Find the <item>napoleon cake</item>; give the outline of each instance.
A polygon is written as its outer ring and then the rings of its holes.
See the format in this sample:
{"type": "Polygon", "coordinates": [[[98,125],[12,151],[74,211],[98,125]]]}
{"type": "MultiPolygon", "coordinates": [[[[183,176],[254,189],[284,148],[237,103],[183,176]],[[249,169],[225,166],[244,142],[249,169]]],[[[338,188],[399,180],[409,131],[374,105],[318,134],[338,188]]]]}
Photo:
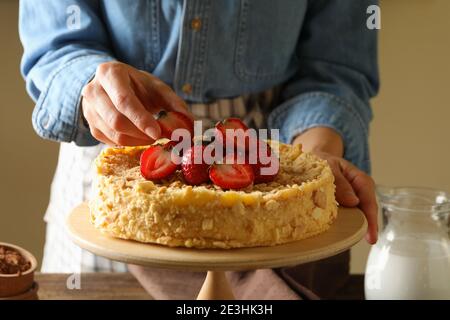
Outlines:
{"type": "Polygon", "coordinates": [[[106,148],[95,161],[96,173],[93,196],[90,202],[91,221],[96,228],[104,233],[114,237],[175,247],[214,248],[235,248],[278,245],[311,237],[326,231],[337,217],[337,204],[335,200],[334,176],[327,162],[310,153],[303,152],[300,145],[295,146],[269,141],[270,150],[278,150],[279,169],[273,177],[260,179],[246,167],[228,167],[224,164],[187,167],[184,155],[181,165],[171,165],[160,158],[168,149],[169,143],[159,142],[152,146],[106,148]],[[161,169],[150,171],[149,162],[152,170],[157,164],[161,169]]]}

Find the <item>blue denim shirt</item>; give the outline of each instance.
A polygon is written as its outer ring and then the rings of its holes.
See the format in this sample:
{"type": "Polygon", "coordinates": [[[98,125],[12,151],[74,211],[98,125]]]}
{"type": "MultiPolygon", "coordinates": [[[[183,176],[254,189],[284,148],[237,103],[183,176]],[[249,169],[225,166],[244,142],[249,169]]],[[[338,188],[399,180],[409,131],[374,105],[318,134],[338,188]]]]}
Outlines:
{"type": "Polygon", "coordinates": [[[290,142],[298,134],[311,127],[322,126],[333,128],[344,138],[345,157],[364,170],[369,171],[368,126],[372,116],[369,101],[378,91],[377,50],[376,31],[366,29],[367,7],[377,2],[372,0],[295,0],[184,0],[57,0],[21,0],[19,30],[24,49],[21,70],[26,80],[27,90],[36,103],[32,119],[35,130],[41,137],[58,141],[75,141],[78,145],[86,146],[98,143],[91,135],[88,129],[80,124],[80,108],[81,90],[93,77],[99,64],[113,60],[118,60],[152,73],[170,85],[181,97],[190,102],[201,102],[259,92],[275,86],[281,86],[281,103],[268,114],[268,127],[279,128],[282,142],[290,142]],[[183,90],[184,84],[190,84],[191,90],[183,90]]]}

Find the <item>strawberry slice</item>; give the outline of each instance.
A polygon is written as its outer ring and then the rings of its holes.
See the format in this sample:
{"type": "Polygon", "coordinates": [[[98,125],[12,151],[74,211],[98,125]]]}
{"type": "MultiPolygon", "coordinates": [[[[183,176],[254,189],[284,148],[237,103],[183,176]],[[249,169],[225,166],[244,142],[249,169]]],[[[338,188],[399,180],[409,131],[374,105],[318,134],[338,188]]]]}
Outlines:
{"type": "Polygon", "coordinates": [[[155,145],[151,146],[142,153],[140,160],[140,167],[141,173],[144,178],[148,180],[160,180],[168,177],[176,171],[178,166],[173,160],[176,160],[178,156],[173,148],[174,144],[170,142],[164,145],[155,145]]]}
{"type": "Polygon", "coordinates": [[[186,115],[180,112],[172,111],[165,111],[163,110],[158,113],[157,120],[161,129],[161,137],[171,139],[172,133],[175,130],[180,128],[188,130],[192,139],[194,132],[194,124],[193,120],[186,115]]]}
{"type": "Polygon", "coordinates": [[[249,128],[238,118],[229,118],[218,122],[215,126],[215,132],[216,140],[221,141],[224,145],[232,143],[235,149],[247,150],[249,143],[249,137],[245,135],[244,144],[242,146],[242,139],[238,139],[238,134],[242,133],[246,133],[249,128]],[[230,132],[234,132],[236,135],[230,135],[230,132]],[[239,128],[241,130],[236,132],[239,128]],[[228,129],[228,134],[226,133],[228,129]]]}
{"type": "Polygon", "coordinates": [[[251,164],[255,177],[255,183],[269,183],[275,179],[279,171],[279,159],[273,151],[268,143],[262,140],[258,140],[257,144],[257,148],[249,151],[247,157],[247,162],[251,164]]]}
{"type": "Polygon", "coordinates": [[[212,182],[216,185],[224,189],[240,189],[245,188],[249,186],[253,183],[254,179],[254,175],[253,170],[251,166],[247,164],[240,164],[234,163],[230,164],[224,163],[216,163],[210,167],[209,176],[212,182]]]}
{"type": "Polygon", "coordinates": [[[193,145],[189,150],[185,152],[182,158],[181,165],[181,169],[185,180],[187,184],[194,185],[199,185],[205,183],[209,181],[209,172],[208,174],[209,165],[204,162],[203,156],[203,152],[206,146],[202,145],[193,145]]]}
{"type": "Polygon", "coordinates": [[[220,121],[216,124],[216,128],[220,130],[225,134],[225,129],[241,129],[245,131],[248,130],[248,127],[243,123],[241,119],[237,118],[227,118],[226,120],[220,121]]]}

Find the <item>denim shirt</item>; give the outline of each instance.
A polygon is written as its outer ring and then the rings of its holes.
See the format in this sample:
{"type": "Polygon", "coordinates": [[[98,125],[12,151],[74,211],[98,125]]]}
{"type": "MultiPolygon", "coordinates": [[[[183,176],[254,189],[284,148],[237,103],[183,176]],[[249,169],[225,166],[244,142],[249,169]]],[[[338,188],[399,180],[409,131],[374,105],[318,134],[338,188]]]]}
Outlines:
{"type": "Polygon", "coordinates": [[[367,7],[377,2],[372,0],[295,0],[166,0],[162,1],[150,0],[20,0],[19,30],[24,49],[21,70],[26,80],[27,91],[36,102],[32,120],[36,132],[43,138],[67,142],[72,141],[81,146],[94,145],[98,143],[81,123],[80,106],[82,88],[92,79],[99,64],[109,61],[118,60],[153,74],[167,83],[187,102],[208,102],[218,98],[230,98],[245,94],[260,92],[275,86],[281,86],[280,104],[268,113],[268,127],[280,129],[280,140],[289,143],[298,134],[312,127],[323,126],[335,129],[344,138],[345,158],[369,172],[368,128],[372,115],[369,101],[378,90],[377,47],[377,32],[366,27],[367,7]]]}

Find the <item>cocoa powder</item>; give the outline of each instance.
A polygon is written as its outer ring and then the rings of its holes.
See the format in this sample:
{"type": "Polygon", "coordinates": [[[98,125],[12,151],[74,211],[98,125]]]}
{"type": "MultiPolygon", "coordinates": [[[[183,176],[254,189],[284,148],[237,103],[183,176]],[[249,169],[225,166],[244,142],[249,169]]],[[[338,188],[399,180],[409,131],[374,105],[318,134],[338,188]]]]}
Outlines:
{"type": "Polygon", "coordinates": [[[0,246],[0,274],[6,274],[10,275],[15,274],[20,274],[26,271],[31,268],[31,263],[26,259],[16,250],[8,247],[0,246]]]}

